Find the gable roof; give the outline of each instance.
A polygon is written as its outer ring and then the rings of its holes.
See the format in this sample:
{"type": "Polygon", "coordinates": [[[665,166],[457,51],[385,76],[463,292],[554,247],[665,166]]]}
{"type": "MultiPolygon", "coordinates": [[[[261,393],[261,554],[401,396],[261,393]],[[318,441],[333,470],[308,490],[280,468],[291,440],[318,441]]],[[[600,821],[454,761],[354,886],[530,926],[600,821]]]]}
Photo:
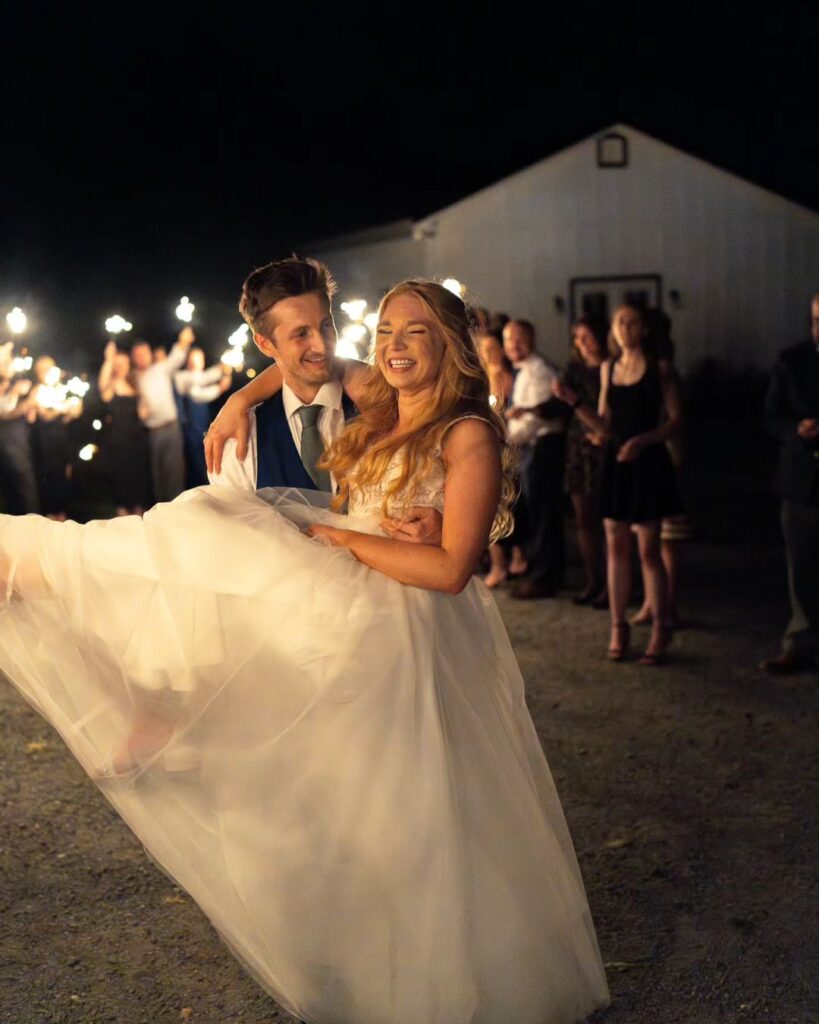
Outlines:
{"type": "Polygon", "coordinates": [[[450,210],[485,193],[498,189],[508,182],[526,176],[556,160],[610,133],[618,133],[636,137],[677,160],[690,161],[692,165],[707,169],[709,173],[738,184],[757,193],[758,197],[770,203],[782,204],[782,208],[818,220],[819,213],[702,158],[693,155],[621,121],[602,128],[598,131],[564,147],[537,161],[453,202],[415,221],[405,219],[314,241],[298,248],[324,252],[376,242],[415,236],[423,232],[423,225],[450,210]]]}
{"type": "Polygon", "coordinates": [[[615,133],[638,137],[641,141],[666,154],[669,158],[686,161],[715,175],[756,192],[759,198],[781,204],[793,213],[797,212],[812,218],[819,218],[819,214],[807,207],[799,204],[710,162],[664,142],[625,123],[614,123],[561,149],[470,194],[422,218],[419,224],[433,219],[469,200],[498,188],[506,183],[526,176],[571,153],[609,133],[615,133]]]}

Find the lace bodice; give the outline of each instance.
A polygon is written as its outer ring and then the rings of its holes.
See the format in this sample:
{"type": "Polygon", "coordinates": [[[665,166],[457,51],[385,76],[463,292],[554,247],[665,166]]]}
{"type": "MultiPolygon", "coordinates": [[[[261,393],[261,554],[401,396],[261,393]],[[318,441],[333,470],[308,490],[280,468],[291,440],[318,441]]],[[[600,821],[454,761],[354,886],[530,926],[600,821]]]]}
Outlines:
{"type": "MultiPolygon", "coordinates": [[[[400,474],[403,464],[404,450],[399,450],[393,457],[384,476],[378,483],[360,488],[351,488],[348,510],[350,516],[381,516],[385,494],[390,486],[400,474]]],[[[444,495],[444,467],[438,453],[421,487],[412,494],[411,505],[433,507],[443,513],[444,495]]],[[[403,492],[392,496],[387,509],[390,516],[403,514],[407,503],[403,492]]]]}
{"type": "MultiPolygon", "coordinates": [[[[440,447],[435,453],[435,458],[426,476],[418,488],[413,490],[409,503],[405,491],[392,496],[387,511],[390,516],[403,514],[408,504],[415,506],[432,507],[443,513],[445,472],[440,447]]],[[[351,487],[348,512],[352,516],[381,516],[385,495],[390,485],[400,473],[403,465],[404,450],[400,449],[393,457],[384,476],[378,483],[360,488],[351,487]]],[[[456,423],[466,419],[479,419],[486,421],[484,417],[473,415],[465,415],[453,420],[447,427],[447,431],[456,423]]]]}

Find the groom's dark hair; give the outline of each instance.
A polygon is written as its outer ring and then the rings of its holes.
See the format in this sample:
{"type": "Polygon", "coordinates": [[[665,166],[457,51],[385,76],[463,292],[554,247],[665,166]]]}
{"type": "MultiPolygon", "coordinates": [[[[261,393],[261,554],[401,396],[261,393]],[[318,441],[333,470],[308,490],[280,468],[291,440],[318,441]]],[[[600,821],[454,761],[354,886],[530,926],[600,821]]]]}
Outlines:
{"type": "Polygon", "coordinates": [[[336,284],[327,267],[319,261],[309,258],[301,258],[295,255],[289,258],[272,262],[253,271],[244,282],[239,308],[240,313],[253,331],[271,339],[275,326],[269,310],[279,301],[309,293],[315,293],[325,296],[330,302],[337,289],[336,284]]]}

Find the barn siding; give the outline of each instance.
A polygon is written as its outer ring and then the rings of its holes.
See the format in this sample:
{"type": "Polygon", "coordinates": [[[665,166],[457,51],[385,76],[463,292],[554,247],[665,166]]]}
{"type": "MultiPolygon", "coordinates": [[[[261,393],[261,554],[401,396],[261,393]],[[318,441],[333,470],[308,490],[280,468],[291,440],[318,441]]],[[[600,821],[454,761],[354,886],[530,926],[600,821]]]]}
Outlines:
{"type": "Polygon", "coordinates": [[[596,137],[585,140],[428,217],[415,227],[417,236],[355,247],[326,250],[323,254],[336,275],[346,297],[354,292],[374,303],[386,286],[404,277],[421,274],[434,277],[453,276],[466,283],[478,304],[532,320],[538,330],[540,349],[557,360],[563,359],[568,343],[569,282],[571,278],[656,273],[662,276],[664,306],[673,318],[680,368],[687,371],[709,356],[736,366],[769,366],[780,348],[806,335],[809,299],[819,288],[819,216],[743,180],[625,126],[613,126],[630,142],[629,167],[605,170],[596,166],[596,137]],[[672,308],[667,295],[672,288],[681,293],[680,309],[672,308]],[[562,297],[567,312],[557,312],[553,299],[562,297]]]}

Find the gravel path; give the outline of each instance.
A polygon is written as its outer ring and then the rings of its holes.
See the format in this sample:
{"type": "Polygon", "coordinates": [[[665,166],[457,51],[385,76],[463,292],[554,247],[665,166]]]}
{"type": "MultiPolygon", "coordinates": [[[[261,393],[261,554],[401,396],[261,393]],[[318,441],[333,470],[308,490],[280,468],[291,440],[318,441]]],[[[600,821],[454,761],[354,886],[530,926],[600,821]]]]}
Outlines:
{"type": "MultiPolygon", "coordinates": [[[[691,624],[675,638],[673,663],[655,670],[605,662],[606,616],[561,600],[517,603],[498,595],[527,683],[530,707],[560,791],[581,863],[612,989],[613,1006],[595,1017],[595,1024],[656,1024],[729,1022],[805,1024],[819,1020],[817,892],[816,676],[806,674],[776,682],[755,670],[758,659],[776,650],[786,610],[781,552],[774,550],[742,554],[725,547],[689,546],[684,609],[691,624]]],[[[5,684],[0,687],[0,1020],[5,1024],[173,1024],[267,1024],[288,1020],[233,960],[194,904],[148,861],[140,847],[44,722],[5,684]]]]}

